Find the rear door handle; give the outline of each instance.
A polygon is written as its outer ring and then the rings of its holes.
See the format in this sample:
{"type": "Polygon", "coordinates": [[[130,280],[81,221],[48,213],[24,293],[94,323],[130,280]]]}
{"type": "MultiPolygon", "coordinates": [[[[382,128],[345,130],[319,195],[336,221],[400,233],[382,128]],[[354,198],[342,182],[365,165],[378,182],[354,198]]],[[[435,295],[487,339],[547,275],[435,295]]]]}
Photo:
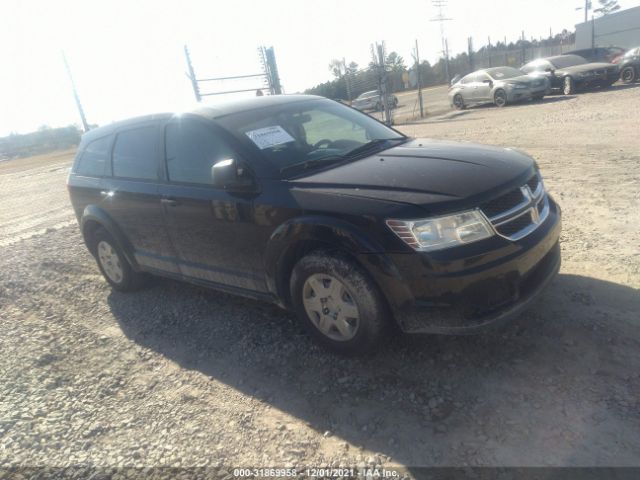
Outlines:
{"type": "Polygon", "coordinates": [[[159,201],[164,205],[173,207],[178,205],[178,203],[175,199],[169,198],[163,198],[159,201]]]}

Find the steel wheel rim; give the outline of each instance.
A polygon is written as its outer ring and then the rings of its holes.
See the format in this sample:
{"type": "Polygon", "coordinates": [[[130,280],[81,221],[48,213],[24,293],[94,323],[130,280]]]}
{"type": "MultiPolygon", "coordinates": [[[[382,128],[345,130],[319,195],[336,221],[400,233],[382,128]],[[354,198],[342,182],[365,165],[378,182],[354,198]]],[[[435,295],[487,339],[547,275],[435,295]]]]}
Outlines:
{"type": "Polygon", "coordinates": [[[633,77],[633,72],[631,68],[628,67],[624,69],[622,73],[622,78],[623,82],[628,83],[630,83],[632,81],[633,77]]]}
{"type": "Polygon", "coordinates": [[[115,283],[121,283],[123,279],[123,271],[118,254],[108,242],[103,240],[98,243],[97,250],[99,262],[108,278],[115,283]]]}
{"type": "Polygon", "coordinates": [[[359,310],[352,294],[342,282],[333,276],[325,274],[311,274],[304,283],[302,292],[305,311],[315,328],[321,333],[332,340],[341,341],[348,341],[355,337],[359,327],[359,310]]]}
{"type": "Polygon", "coordinates": [[[502,92],[498,92],[495,96],[495,102],[498,106],[502,106],[506,104],[506,97],[504,93],[502,92]]]}
{"type": "Polygon", "coordinates": [[[571,79],[568,77],[566,77],[564,83],[564,93],[567,94],[571,93],[571,79]]]}

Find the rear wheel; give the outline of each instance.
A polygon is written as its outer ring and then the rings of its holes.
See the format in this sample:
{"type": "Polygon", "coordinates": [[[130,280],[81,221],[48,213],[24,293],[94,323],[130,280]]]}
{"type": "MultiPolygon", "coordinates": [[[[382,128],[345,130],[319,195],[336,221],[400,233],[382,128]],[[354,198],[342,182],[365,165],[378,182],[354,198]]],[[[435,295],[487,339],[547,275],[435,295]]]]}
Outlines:
{"type": "Polygon", "coordinates": [[[290,283],[292,303],[297,314],[305,328],[317,342],[330,349],[339,353],[352,354],[370,352],[382,342],[390,333],[390,317],[386,303],[377,287],[360,267],[349,259],[328,252],[318,251],[303,257],[294,268],[290,283]]]}
{"type": "Polygon", "coordinates": [[[123,292],[136,290],[143,286],[146,279],[145,275],[134,271],[124,255],[121,249],[110,234],[105,229],[101,228],[94,233],[93,238],[92,252],[94,253],[99,268],[104,277],[111,286],[115,289],[123,292]]]}
{"type": "Polygon", "coordinates": [[[507,96],[505,91],[501,89],[500,89],[495,92],[494,97],[494,102],[497,107],[504,107],[507,103],[507,96]]]}
{"type": "Polygon", "coordinates": [[[456,94],[453,99],[453,103],[455,108],[459,110],[463,110],[465,107],[464,101],[461,95],[460,94],[456,94]]]}
{"type": "Polygon", "coordinates": [[[566,95],[570,95],[575,93],[575,84],[573,80],[570,76],[568,76],[564,78],[563,83],[563,94],[566,95]]]}
{"type": "Polygon", "coordinates": [[[635,68],[631,66],[626,66],[622,71],[620,75],[620,77],[623,83],[628,84],[635,82],[637,77],[636,73],[635,68]]]}

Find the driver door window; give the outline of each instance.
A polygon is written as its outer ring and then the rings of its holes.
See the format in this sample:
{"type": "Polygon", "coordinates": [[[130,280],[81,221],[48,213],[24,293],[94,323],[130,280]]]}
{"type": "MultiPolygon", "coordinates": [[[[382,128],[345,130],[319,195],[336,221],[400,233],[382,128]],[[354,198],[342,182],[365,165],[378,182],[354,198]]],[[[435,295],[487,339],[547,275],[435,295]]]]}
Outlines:
{"type": "Polygon", "coordinates": [[[165,132],[165,146],[167,170],[169,181],[174,182],[200,184],[212,184],[211,168],[217,162],[225,159],[234,158],[232,151],[225,143],[220,140],[211,127],[201,122],[189,120],[180,120],[167,124],[165,132]]]}

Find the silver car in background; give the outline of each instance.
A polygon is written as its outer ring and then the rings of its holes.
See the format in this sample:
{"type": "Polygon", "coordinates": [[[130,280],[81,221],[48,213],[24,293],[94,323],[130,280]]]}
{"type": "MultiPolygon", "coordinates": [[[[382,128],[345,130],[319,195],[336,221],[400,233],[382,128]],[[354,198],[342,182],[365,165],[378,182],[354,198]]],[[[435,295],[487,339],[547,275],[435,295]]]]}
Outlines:
{"type": "MultiPolygon", "coordinates": [[[[374,90],[363,93],[353,100],[351,106],[361,111],[370,110],[381,111],[383,106],[382,99],[379,91],[374,90]]],[[[395,108],[398,104],[398,100],[396,96],[392,94],[388,94],[387,96],[389,104],[389,108],[395,108]]]]}
{"type": "Polygon", "coordinates": [[[502,107],[508,104],[524,100],[536,100],[541,99],[550,92],[549,80],[543,77],[533,78],[524,74],[520,70],[510,67],[495,67],[476,71],[465,76],[452,85],[449,90],[449,99],[452,106],[458,109],[463,109],[470,105],[486,103],[494,103],[497,107],[502,107]]]}

